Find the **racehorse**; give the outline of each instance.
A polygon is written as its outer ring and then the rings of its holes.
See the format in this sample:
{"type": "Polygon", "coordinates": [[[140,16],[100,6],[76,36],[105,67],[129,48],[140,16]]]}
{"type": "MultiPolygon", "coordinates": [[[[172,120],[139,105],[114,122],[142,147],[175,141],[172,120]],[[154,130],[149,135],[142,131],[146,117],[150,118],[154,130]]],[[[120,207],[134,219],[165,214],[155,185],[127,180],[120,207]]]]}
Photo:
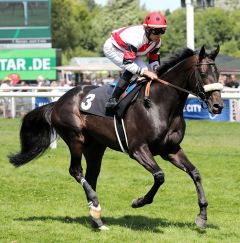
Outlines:
{"type": "MultiPolygon", "coordinates": [[[[143,196],[133,200],[132,207],[137,208],[152,203],[155,195],[160,187],[164,182],[164,173],[153,157],[158,154],[165,160],[169,161],[178,168],[186,172],[192,179],[195,184],[200,212],[197,216],[195,222],[198,227],[205,227],[207,220],[207,208],[208,204],[204,192],[199,171],[191,162],[185,154],[180,144],[184,137],[186,125],[183,116],[183,109],[189,93],[194,94],[205,104],[211,114],[220,114],[223,108],[223,101],[221,97],[221,86],[218,82],[219,73],[215,64],[215,59],[219,52],[220,46],[208,53],[203,45],[199,52],[186,48],[180,53],[175,55],[157,70],[159,81],[152,81],[149,93],[149,105],[145,105],[144,99],[146,95],[144,90],[145,84],[139,92],[138,97],[130,105],[124,116],[125,128],[128,140],[128,155],[152,174],[154,182],[149,191],[143,196]]],[[[9,155],[10,163],[17,167],[27,163],[43,153],[49,147],[54,133],[58,134],[66,143],[70,151],[71,156],[69,172],[84,189],[90,210],[90,216],[95,225],[100,229],[107,229],[101,218],[101,209],[96,191],[97,179],[100,172],[102,160],[106,147],[116,150],[121,151],[115,131],[113,119],[93,115],[81,112],[79,108],[82,100],[86,93],[81,87],[77,86],[67,92],[57,101],[30,111],[23,119],[20,131],[21,151],[13,155],[9,155]],[[81,164],[82,154],[85,158],[87,167],[85,177],[81,164]]]]}

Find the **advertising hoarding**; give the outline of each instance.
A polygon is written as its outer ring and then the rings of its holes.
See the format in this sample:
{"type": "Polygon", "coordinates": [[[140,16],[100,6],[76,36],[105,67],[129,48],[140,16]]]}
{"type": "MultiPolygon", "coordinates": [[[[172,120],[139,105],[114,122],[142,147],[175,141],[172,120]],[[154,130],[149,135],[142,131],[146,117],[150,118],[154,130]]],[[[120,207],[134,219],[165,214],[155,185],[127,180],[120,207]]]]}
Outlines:
{"type": "Polygon", "coordinates": [[[56,55],[57,49],[23,49],[13,50],[0,50],[0,80],[9,75],[15,73],[19,75],[21,80],[35,80],[41,74],[45,79],[54,80],[56,79],[56,55]]]}
{"type": "Polygon", "coordinates": [[[208,109],[202,107],[198,99],[192,98],[193,99],[188,99],[185,105],[184,110],[184,117],[185,119],[204,120],[223,121],[230,121],[232,109],[230,109],[230,100],[224,100],[224,108],[221,114],[213,115],[208,112],[208,109]]]}

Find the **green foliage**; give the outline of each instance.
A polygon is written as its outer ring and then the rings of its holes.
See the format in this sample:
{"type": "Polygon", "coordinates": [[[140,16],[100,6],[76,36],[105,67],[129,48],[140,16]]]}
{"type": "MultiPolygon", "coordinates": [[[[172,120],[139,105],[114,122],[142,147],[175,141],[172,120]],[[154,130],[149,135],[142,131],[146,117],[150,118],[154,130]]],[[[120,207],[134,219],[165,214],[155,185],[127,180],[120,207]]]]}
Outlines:
{"type": "MultiPolygon", "coordinates": [[[[202,33],[204,37],[210,35],[211,35],[213,39],[213,43],[220,44],[220,45],[225,42],[231,39],[232,33],[232,28],[229,28],[231,25],[228,15],[229,14],[222,9],[214,8],[207,8],[209,9],[197,11],[195,15],[196,28],[197,30],[198,28],[200,36],[202,33]],[[203,34],[201,31],[204,30],[203,34]]],[[[197,38],[199,36],[196,36],[196,40],[197,38]]]]}
{"type": "Polygon", "coordinates": [[[224,43],[221,47],[221,51],[224,53],[228,54],[230,56],[236,57],[240,57],[240,50],[239,43],[235,40],[233,39],[229,41],[224,43]]]}
{"type": "Polygon", "coordinates": [[[60,48],[64,51],[68,49],[73,49],[76,45],[76,44],[78,37],[76,34],[77,30],[77,26],[78,14],[75,9],[72,0],[64,0],[60,1],[56,0],[52,0],[52,19],[53,47],[60,48]]]}
{"type": "Polygon", "coordinates": [[[89,10],[90,11],[94,10],[94,9],[96,6],[96,4],[94,0],[79,0],[84,2],[85,2],[85,3],[89,10]]]}
{"type": "Polygon", "coordinates": [[[145,11],[140,11],[140,5],[139,0],[130,1],[126,0],[110,0],[107,4],[102,10],[103,11],[99,12],[94,21],[94,25],[97,30],[97,37],[99,41],[100,46],[97,48],[98,52],[102,54],[102,49],[103,45],[107,38],[109,38],[112,31],[115,29],[130,25],[134,25],[142,23],[146,13],[145,11]]]}
{"type": "Polygon", "coordinates": [[[174,52],[176,49],[185,47],[186,45],[186,25],[185,10],[183,9],[179,9],[170,14],[167,17],[168,27],[166,32],[164,36],[162,36],[162,45],[160,51],[163,55],[174,52]]]}
{"type": "MultiPolygon", "coordinates": [[[[209,204],[208,209],[208,227],[204,230],[199,230],[194,223],[194,219],[199,211],[194,184],[189,176],[175,167],[170,163],[156,157],[158,162],[165,174],[165,182],[157,194],[152,204],[138,209],[132,209],[130,205],[133,198],[142,196],[149,190],[153,183],[153,178],[144,168],[124,154],[107,149],[98,182],[98,194],[102,209],[103,220],[110,227],[110,231],[98,232],[92,230],[88,216],[88,210],[86,198],[83,189],[69,174],[68,170],[70,157],[67,146],[59,139],[57,150],[50,150],[40,158],[18,169],[13,168],[7,161],[7,154],[18,151],[19,147],[18,139],[20,120],[8,119],[0,119],[0,186],[0,213],[0,242],[68,242],[75,243],[102,242],[106,243],[119,242],[167,242],[171,243],[180,242],[191,242],[206,243],[225,242],[238,243],[240,238],[239,201],[239,174],[240,166],[239,161],[240,153],[239,140],[240,134],[239,123],[196,121],[188,121],[186,133],[182,146],[189,158],[199,169],[209,204]]],[[[85,170],[85,164],[83,160],[83,167],[85,170]]]]}
{"type": "Polygon", "coordinates": [[[60,1],[56,0],[52,0],[52,15],[53,39],[54,47],[62,49],[66,57],[70,58],[74,54],[81,54],[81,50],[86,53],[91,53],[91,49],[86,43],[90,42],[85,40],[88,39],[87,33],[91,30],[90,25],[88,21],[89,16],[89,10],[85,3],[81,1],[67,0],[60,1]]]}
{"type": "MultiPolygon", "coordinates": [[[[68,61],[72,56],[96,56],[103,55],[102,47],[104,43],[114,29],[130,25],[141,24],[147,13],[145,7],[140,7],[140,0],[109,0],[104,7],[97,5],[94,0],[52,0],[52,20],[53,46],[62,49],[64,54],[64,60],[68,61]]],[[[240,57],[240,21],[240,9],[227,10],[219,8],[213,8],[199,9],[195,8],[195,47],[200,48],[203,44],[209,49],[218,44],[221,44],[221,53],[233,56],[240,57]]],[[[180,8],[171,13],[170,11],[166,11],[166,15],[168,24],[168,29],[166,33],[162,38],[161,55],[164,56],[186,46],[186,10],[180,8]]],[[[234,5],[235,1],[230,4],[234,5]]]]}

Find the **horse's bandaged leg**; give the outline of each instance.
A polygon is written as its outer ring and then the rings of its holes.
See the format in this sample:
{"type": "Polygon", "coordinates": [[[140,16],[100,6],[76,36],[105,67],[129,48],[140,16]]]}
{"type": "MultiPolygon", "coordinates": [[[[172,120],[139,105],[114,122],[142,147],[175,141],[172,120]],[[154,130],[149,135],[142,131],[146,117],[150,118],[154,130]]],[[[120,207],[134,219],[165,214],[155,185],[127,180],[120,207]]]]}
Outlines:
{"type": "Polygon", "coordinates": [[[108,227],[104,226],[104,225],[101,219],[101,208],[99,203],[97,207],[93,206],[93,204],[90,200],[89,204],[90,212],[90,216],[93,223],[95,227],[96,227],[101,230],[108,230],[108,227]]]}
{"type": "Polygon", "coordinates": [[[90,213],[91,217],[96,218],[94,219],[99,219],[101,216],[101,208],[99,203],[97,207],[94,206],[92,202],[89,202],[90,213]]]}

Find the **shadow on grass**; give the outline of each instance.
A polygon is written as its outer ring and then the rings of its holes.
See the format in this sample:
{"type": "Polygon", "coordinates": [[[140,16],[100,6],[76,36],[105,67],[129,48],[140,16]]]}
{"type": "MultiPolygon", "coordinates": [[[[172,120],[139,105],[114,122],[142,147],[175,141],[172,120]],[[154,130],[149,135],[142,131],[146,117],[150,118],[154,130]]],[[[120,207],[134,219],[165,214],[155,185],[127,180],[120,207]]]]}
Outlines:
{"type": "MultiPolygon", "coordinates": [[[[172,227],[179,228],[188,228],[197,232],[200,234],[205,234],[207,229],[214,229],[219,230],[219,227],[217,225],[209,224],[206,229],[199,229],[194,223],[184,222],[173,222],[166,219],[158,218],[151,218],[139,215],[124,215],[126,216],[116,218],[112,217],[102,217],[103,222],[110,227],[114,225],[127,228],[134,230],[148,231],[158,233],[162,233],[164,232],[158,228],[168,228],[172,227]]],[[[85,227],[90,228],[90,218],[85,216],[83,217],[74,217],[76,218],[65,216],[67,217],[59,216],[54,217],[52,216],[32,216],[34,217],[21,218],[17,218],[14,220],[21,221],[58,221],[63,223],[72,224],[80,224],[85,227]]]]}

